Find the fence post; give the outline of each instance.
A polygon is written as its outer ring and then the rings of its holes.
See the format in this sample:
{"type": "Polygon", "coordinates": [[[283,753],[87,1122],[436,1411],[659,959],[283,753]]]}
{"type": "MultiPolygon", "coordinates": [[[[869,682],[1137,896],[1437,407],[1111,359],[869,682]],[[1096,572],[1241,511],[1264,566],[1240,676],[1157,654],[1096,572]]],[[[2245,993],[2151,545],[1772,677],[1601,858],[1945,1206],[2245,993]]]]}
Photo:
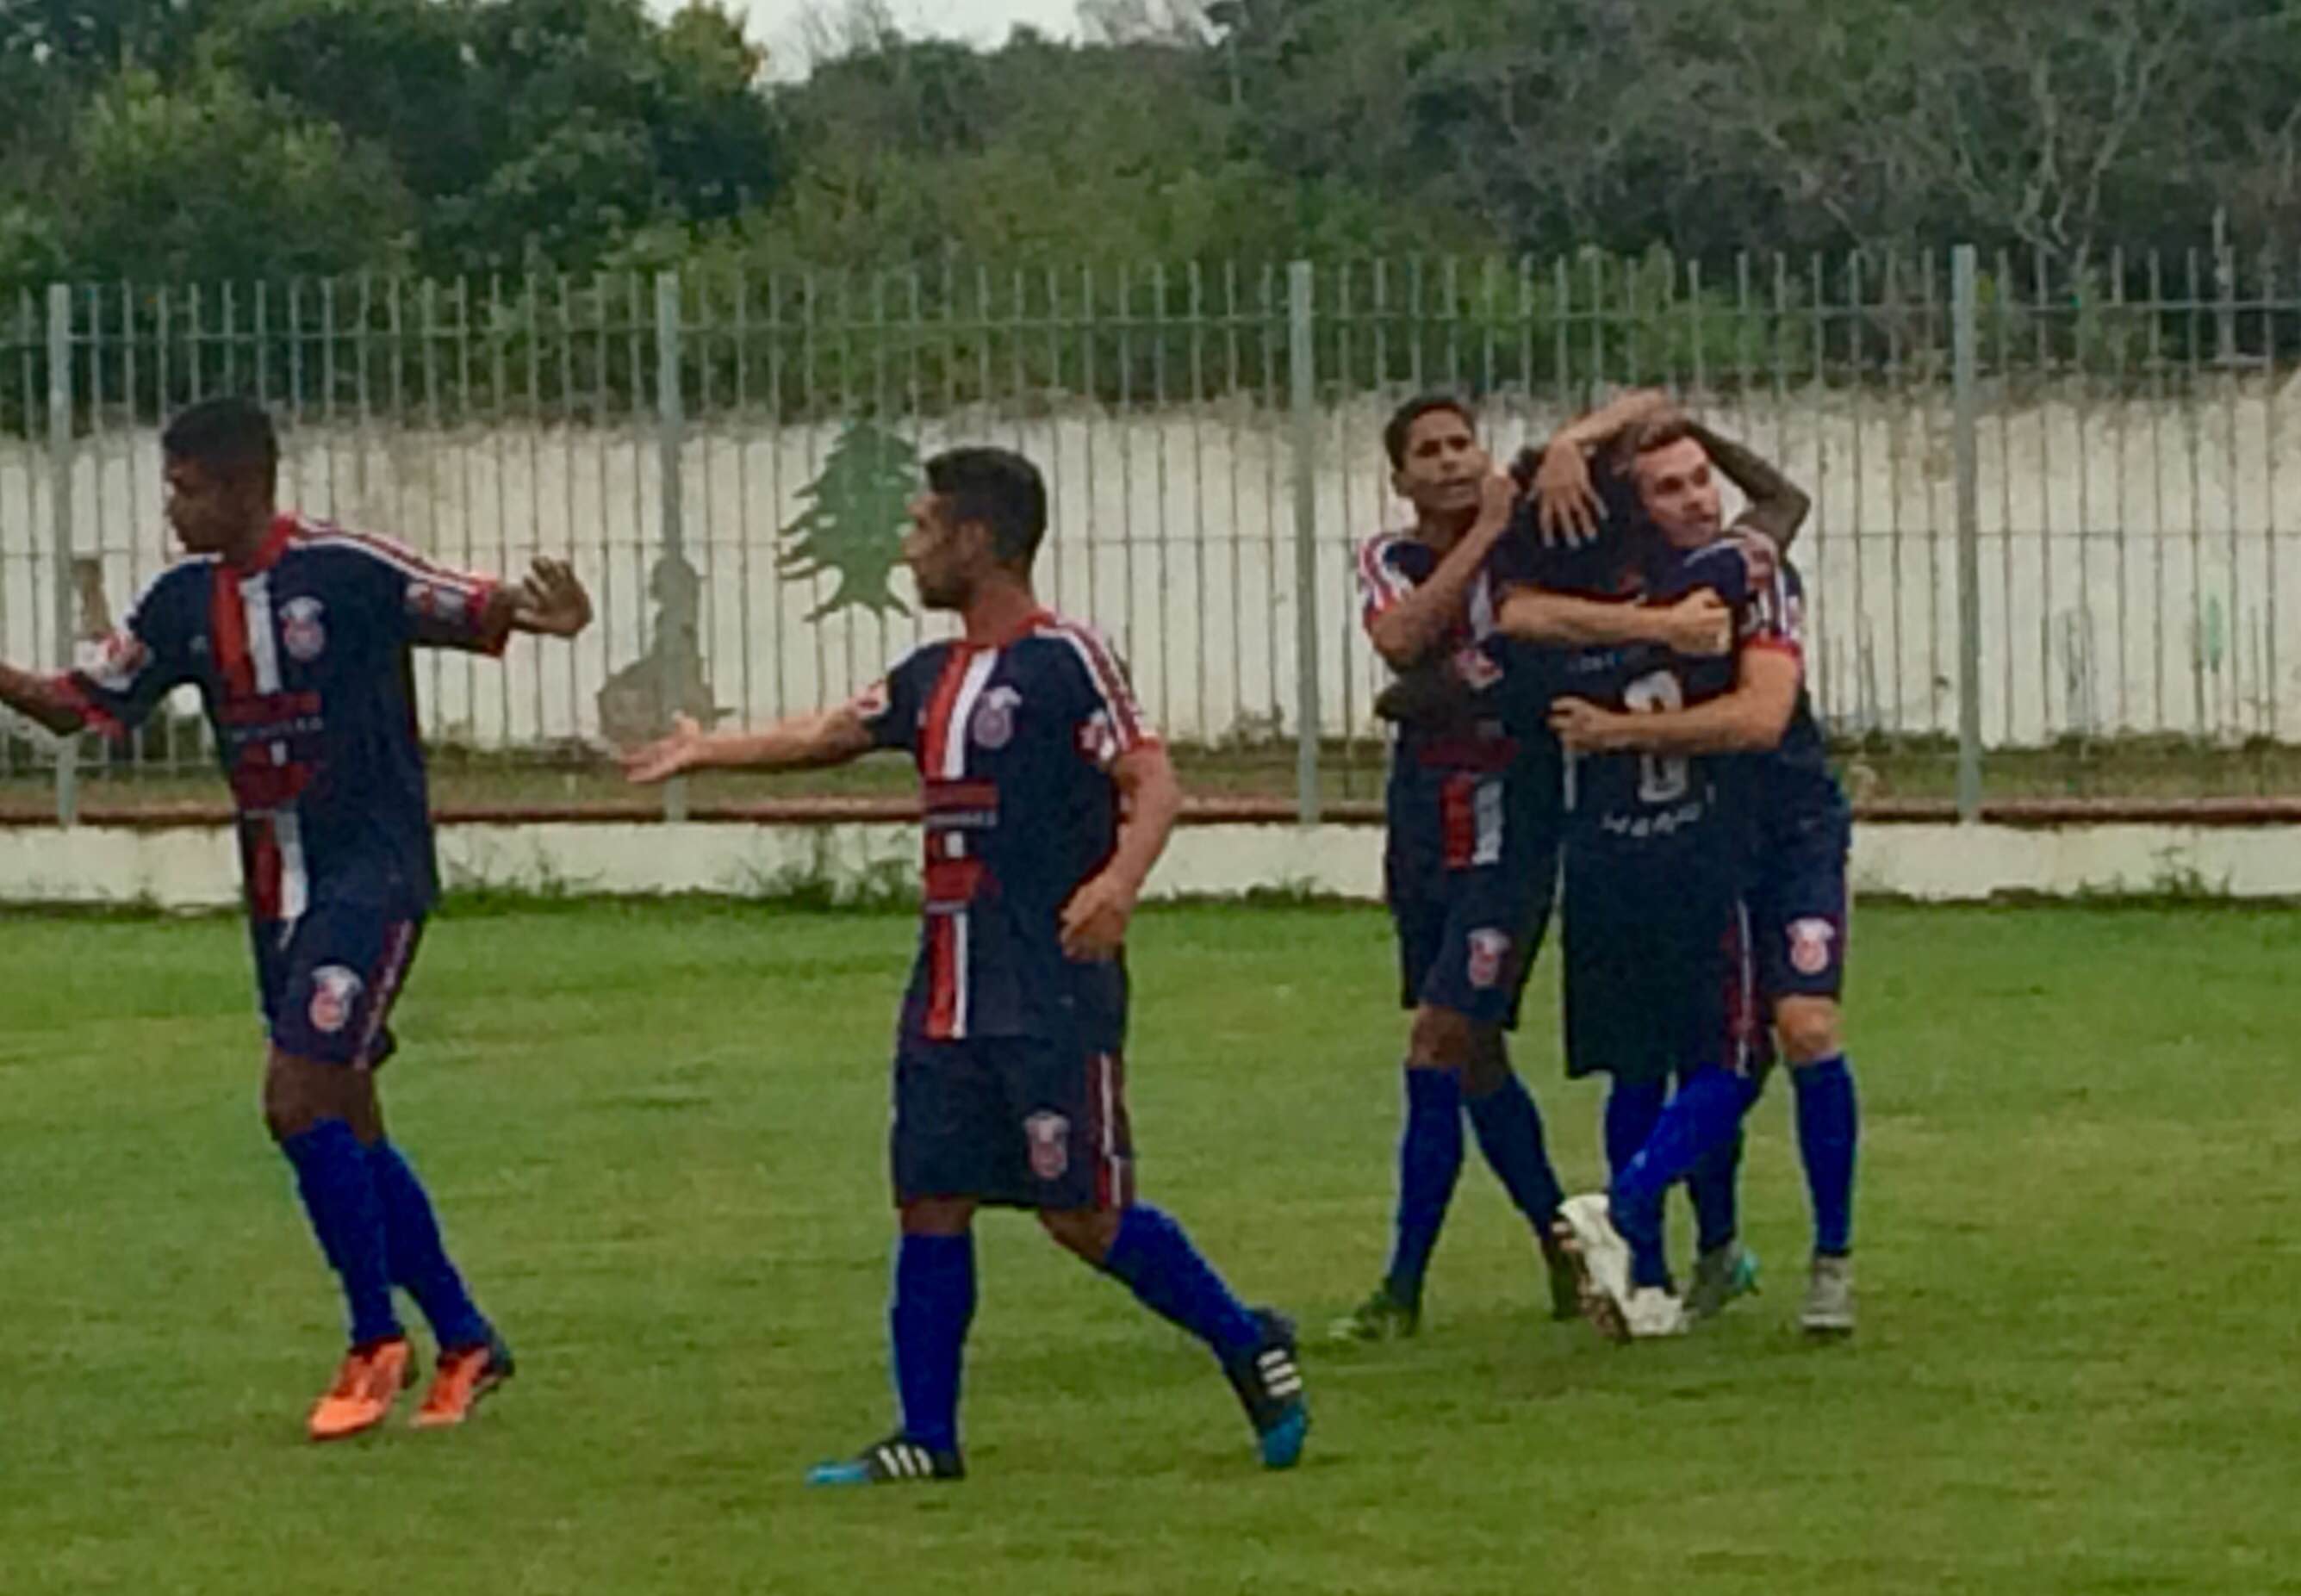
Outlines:
{"type": "Polygon", "coordinates": [[[1978,460],[1978,257],[1974,246],[1960,244],[1953,251],[1952,308],[1954,325],[1953,377],[1959,644],[1959,705],[1957,810],[1961,823],[1979,821],[1982,804],[1981,644],[1978,460]]]}
{"type": "MultiPolygon", "coordinates": [[[[55,282],[47,289],[46,326],[48,370],[48,420],[54,570],[53,617],[56,668],[67,671],[74,666],[73,505],[74,439],[71,351],[71,298],[70,286],[55,282]]],[[[64,828],[75,824],[78,814],[78,736],[67,735],[56,744],[54,779],[57,821],[64,828]]]]}
{"type": "MultiPolygon", "coordinates": [[[[692,672],[690,628],[699,624],[699,583],[685,560],[683,532],[682,461],[684,436],[680,274],[666,269],[656,274],[657,389],[658,434],[658,490],[662,544],[655,584],[665,633],[657,641],[658,699],[665,728],[685,709],[685,689],[692,672]]],[[[663,801],[665,820],[682,823],[688,816],[688,781],[682,775],[665,783],[663,801]]]]}
{"type": "Polygon", "coordinates": [[[1290,375],[1296,566],[1297,804],[1299,823],[1309,827],[1320,819],[1319,770],[1321,718],[1319,677],[1316,451],[1318,431],[1314,314],[1315,268],[1308,260],[1290,263],[1288,277],[1290,375]]]}

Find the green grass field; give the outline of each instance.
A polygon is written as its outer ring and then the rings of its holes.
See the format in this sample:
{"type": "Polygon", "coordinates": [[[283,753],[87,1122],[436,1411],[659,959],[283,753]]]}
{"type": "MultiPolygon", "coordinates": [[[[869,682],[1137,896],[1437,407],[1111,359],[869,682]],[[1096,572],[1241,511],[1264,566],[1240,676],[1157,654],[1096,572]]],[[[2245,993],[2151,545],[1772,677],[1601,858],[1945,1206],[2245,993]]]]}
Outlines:
{"type": "MultiPolygon", "coordinates": [[[[1435,1268],[1425,1336],[1391,1349],[1309,1358],[1317,1430],[1300,1471],[1265,1476],[1212,1362],[1011,1216],[986,1221],[967,1410],[973,1479],[956,1489],[813,1494],[799,1473],[885,1427],[885,1052],[912,933],[903,917],[734,907],[461,907],[436,923],[400,1018],[406,1049],[386,1074],[396,1133],[431,1183],[461,1261],[521,1352],[522,1375],[464,1432],[308,1447],[298,1425],[338,1353],[337,1299],[255,1116],[255,1038],[240,929],[229,920],[0,918],[0,1589],[8,1592],[2260,1592],[2301,1588],[2301,1424],[2293,1299],[2301,1124],[2291,1014],[2301,916],[2232,909],[1865,910],[1852,1004],[1866,1117],[1859,1340],[1815,1349],[1792,1333],[1804,1211],[1779,1085],[1757,1111],[1745,1205],[1770,1289],[1687,1341],[1619,1350],[1542,1318],[1530,1246],[1475,1155],[1435,1268]]],[[[1400,1041],[1385,920],[1368,909],[1188,907],[1148,913],[1137,931],[1133,1097],[1146,1191],[1180,1216],[1243,1290],[1320,1327],[1372,1283],[1385,1243],[1400,1041]]],[[[1571,1184],[1595,1177],[1596,1091],[1559,1080],[1546,959],[1522,1054],[1571,1184]]]]}

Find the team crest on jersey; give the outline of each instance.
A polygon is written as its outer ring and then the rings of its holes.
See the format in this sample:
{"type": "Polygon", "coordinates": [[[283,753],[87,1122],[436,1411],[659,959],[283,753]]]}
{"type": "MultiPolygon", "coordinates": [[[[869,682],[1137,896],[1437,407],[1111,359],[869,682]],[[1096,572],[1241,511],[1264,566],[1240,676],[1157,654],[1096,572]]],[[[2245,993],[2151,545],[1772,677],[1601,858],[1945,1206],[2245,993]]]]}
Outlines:
{"type": "Polygon", "coordinates": [[[1472,988],[1482,990],[1491,989],[1500,982],[1511,945],[1511,939],[1505,932],[1493,928],[1482,928],[1468,933],[1468,978],[1472,988]]]}
{"type": "Polygon", "coordinates": [[[1796,973],[1809,976],[1820,974],[1828,968],[1832,956],[1832,946],[1837,934],[1837,926],[1828,919],[1814,917],[1795,921],[1787,929],[1790,964],[1796,973]]]}
{"type": "Polygon", "coordinates": [[[332,965],[317,968],[313,974],[313,991],[309,1006],[309,1019],[314,1030],[325,1035],[341,1032],[349,1022],[355,1007],[364,987],[359,976],[345,965],[332,965]]]}
{"type": "Polygon", "coordinates": [[[1015,713],[1022,696],[1014,689],[1004,686],[992,689],[983,694],[973,714],[969,735],[975,745],[987,750],[997,750],[1008,745],[1013,737],[1015,713]]]}
{"type": "Polygon", "coordinates": [[[409,582],[406,591],[406,605],[410,613],[450,624],[462,622],[469,605],[464,591],[454,586],[418,580],[409,582]]]}
{"type": "Polygon", "coordinates": [[[1060,1180],[1069,1166],[1069,1123],[1065,1116],[1043,1109],[1028,1116],[1024,1124],[1030,1164],[1033,1175],[1043,1182],[1060,1180]]]}
{"type": "Polygon", "coordinates": [[[281,606],[281,637],[283,645],[290,656],[299,662],[309,663],[317,658],[326,646],[326,634],[322,620],[324,606],[320,599],[309,597],[297,597],[281,606]]]}
{"type": "Polygon", "coordinates": [[[108,692],[125,693],[130,690],[134,681],[150,658],[147,648],[132,632],[119,631],[106,637],[86,664],[86,675],[98,686],[108,692]]]}

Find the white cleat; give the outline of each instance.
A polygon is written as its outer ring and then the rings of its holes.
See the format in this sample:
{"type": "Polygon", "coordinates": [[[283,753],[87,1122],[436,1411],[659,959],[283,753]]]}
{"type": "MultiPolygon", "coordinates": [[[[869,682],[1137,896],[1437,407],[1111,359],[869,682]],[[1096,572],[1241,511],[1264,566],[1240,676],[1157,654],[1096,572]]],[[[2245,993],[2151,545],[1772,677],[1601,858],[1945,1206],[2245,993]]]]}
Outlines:
{"type": "Polygon", "coordinates": [[[1680,1299],[1663,1287],[1645,1286],[1633,1290],[1623,1311],[1629,1336],[1635,1340],[1654,1339],[1686,1334],[1691,1326],[1680,1299]]]}
{"type": "Polygon", "coordinates": [[[1837,1338],[1851,1335],[1855,1326],[1852,1259],[1847,1257],[1815,1256],[1812,1262],[1809,1283],[1799,1323],[1806,1334],[1819,1338],[1837,1338]]]}
{"type": "Polygon", "coordinates": [[[1608,1197],[1602,1194],[1587,1194],[1569,1199],[1560,1208],[1558,1241],[1577,1269],[1581,1312],[1600,1335],[1617,1342],[1629,1341],[1633,1333],[1626,1313],[1630,1299],[1628,1248],[1611,1223],[1608,1197]]]}

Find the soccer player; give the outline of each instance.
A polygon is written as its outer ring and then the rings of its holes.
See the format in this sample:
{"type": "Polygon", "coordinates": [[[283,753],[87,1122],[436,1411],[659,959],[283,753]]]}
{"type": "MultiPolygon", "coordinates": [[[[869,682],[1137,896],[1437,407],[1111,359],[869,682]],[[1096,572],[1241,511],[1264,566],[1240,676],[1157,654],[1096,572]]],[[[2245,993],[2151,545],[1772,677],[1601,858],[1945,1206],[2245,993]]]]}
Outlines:
{"type": "Polygon", "coordinates": [[[509,585],[444,569],[393,543],[339,530],[275,508],[279,445],[269,416],[249,401],[221,397],[181,412],[163,433],[168,518],[188,556],[156,577],[91,667],[49,677],[0,666],[0,700],[62,736],[91,727],[122,737],[180,684],[197,687],[234,800],[255,967],[269,1042],[263,1093],[264,1120],[290,1165],[314,1233],[348,1301],[350,1350],[306,1423],[314,1441],[346,1438],[382,1422],[417,1369],[394,1306],[395,1285],[414,1297],[438,1339],[437,1369],[414,1420],[421,1427],[456,1425],[514,1371],[512,1355],[450,1261],[424,1187],[385,1132],[375,1074],[395,1047],[388,1024],[438,886],[409,651],[429,646],[498,654],[515,630],[572,637],[590,622],[590,599],[565,565],[540,559],[525,581],[509,585]]]}
{"type": "Polygon", "coordinates": [[[1426,395],[1402,405],[1384,429],[1394,489],[1417,513],[1410,531],[1371,537],[1358,554],[1363,621],[1376,650],[1403,676],[1378,707],[1400,720],[1386,785],[1385,891],[1401,951],[1402,1005],[1411,1011],[1392,1253],[1383,1282],[1330,1332],[1338,1342],[1412,1336],[1419,1326],[1426,1273],[1463,1164],[1465,1112],[1484,1154],[1536,1237],[1547,1262],[1553,1316],[1574,1316],[1577,1276],[1553,1235],[1561,1191],[1546,1153],[1539,1112],[1509,1061],[1504,1042],[1552,907],[1556,865],[1559,758],[1524,656],[1494,629],[1502,584],[1528,559],[1512,480],[1494,469],[1467,405],[1448,395],[1426,395]]]}
{"type": "Polygon", "coordinates": [[[1005,449],[966,447],[929,460],[903,549],[923,605],[959,614],[961,637],[921,647],[855,701],[753,732],[702,733],[691,721],[626,762],[638,781],[718,765],[791,768],[838,765],[882,748],[911,755],[925,789],[925,897],[921,943],[899,1025],[891,1157],[900,1232],[890,1318],[900,1428],[850,1459],[819,1466],[809,1479],[828,1485],[956,1480],[965,1474],[958,1414],[964,1345],[977,1296],[971,1222],[983,1204],[1033,1210],[1050,1238],[1209,1347],[1245,1408],[1265,1466],[1283,1469],[1297,1461],[1309,1425],[1291,1326],[1278,1314],[1243,1306],[1170,1216],[1136,1198],[1122,1060],[1127,992],[1121,944],[1138,895],[1180,811],[1176,779],[1109,648],[1097,634],[1041,607],[1031,573],[1046,524],[1046,489],[1030,462],[1005,449]]]}
{"type": "MultiPolygon", "coordinates": [[[[1661,538],[1619,564],[1617,591],[1628,632],[1642,601],[1672,602],[1707,586],[1733,593],[1736,647],[1731,657],[1696,658],[1651,641],[1598,641],[1569,656],[1551,722],[1576,761],[1565,858],[1569,1068],[1612,1073],[1606,1130],[1612,1175],[1608,1198],[1575,1198],[1563,1212],[1596,1288],[1585,1300],[1600,1329],[1619,1338],[1672,1334],[1685,1326],[1663,1251],[1662,1199],[1678,1181],[1691,1177],[1705,1248],[1731,1241],[1733,1154],[1769,1060],[1758,1023],[1747,933],[1746,797],[1725,758],[1625,753],[1621,729],[1644,713],[1700,704],[1735,728],[1734,749],[1771,748],[1786,726],[1799,682],[1792,613],[1778,574],[1753,587],[1739,547],[1705,547],[1673,522],[1656,522],[1661,538]],[[1657,1106],[1673,1074],[1680,1085],[1665,1107],[1657,1106]]],[[[1543,611],[1556,601],[1538,591],[1511,596],[1504,625],[1544,640],[1560,640],[1567,629],[1543,611]]],[[[1684,434],[1682,424],[1648,422],[1632,451],[1636,471],[1684,434]]],[[[1715,517],[1702,531],[1704,542],[1719,535],[1715,517]]]]}
{"type": "MultiPolygon", "coordinates": [[[[1748,753],[1739,778],[1746,786],[1754,852],[1748,899],[1760,990],[1792,1079],[1800,1149],[1812,1211],[1813,1244],[1801,1324],[1812,1335],[1845,1335],[1855,1327],[1850,1239],[1859,1107],[1843,1044],[1839,1004],[1847,941],[1851,808],[1827,764],[1826,748],[1800,673],[1779,734],[1766,741],[1781,705],[1780,689],[1746,682],[1734,694],[1698,708],[1659,708],[1628,718],[1572,712],[1584,746],[1667,758],[1748,753]]],[[[1632,474],[1644,516],[1672,547],[1702,548],[1721,537],[1722,518],[1713,464],[1733,463],[1732,478],[1749,490],[1752,468],[1741,451],[1683,420],[1654,426],[1638,439],[1632,474]]],[[[1701,1312],[1721,1305],[1742,1260],[1712,1244],[1699,1261],[1688,1307],[1701,1312]]],[[[1795,572],[1784,564],[1780,597],[1786,640],[1796,643],[1803,592],[1795,572]]],[[[1729,591],[1742,576],[1730,564],[1707,566],[1729,591]]]]}

